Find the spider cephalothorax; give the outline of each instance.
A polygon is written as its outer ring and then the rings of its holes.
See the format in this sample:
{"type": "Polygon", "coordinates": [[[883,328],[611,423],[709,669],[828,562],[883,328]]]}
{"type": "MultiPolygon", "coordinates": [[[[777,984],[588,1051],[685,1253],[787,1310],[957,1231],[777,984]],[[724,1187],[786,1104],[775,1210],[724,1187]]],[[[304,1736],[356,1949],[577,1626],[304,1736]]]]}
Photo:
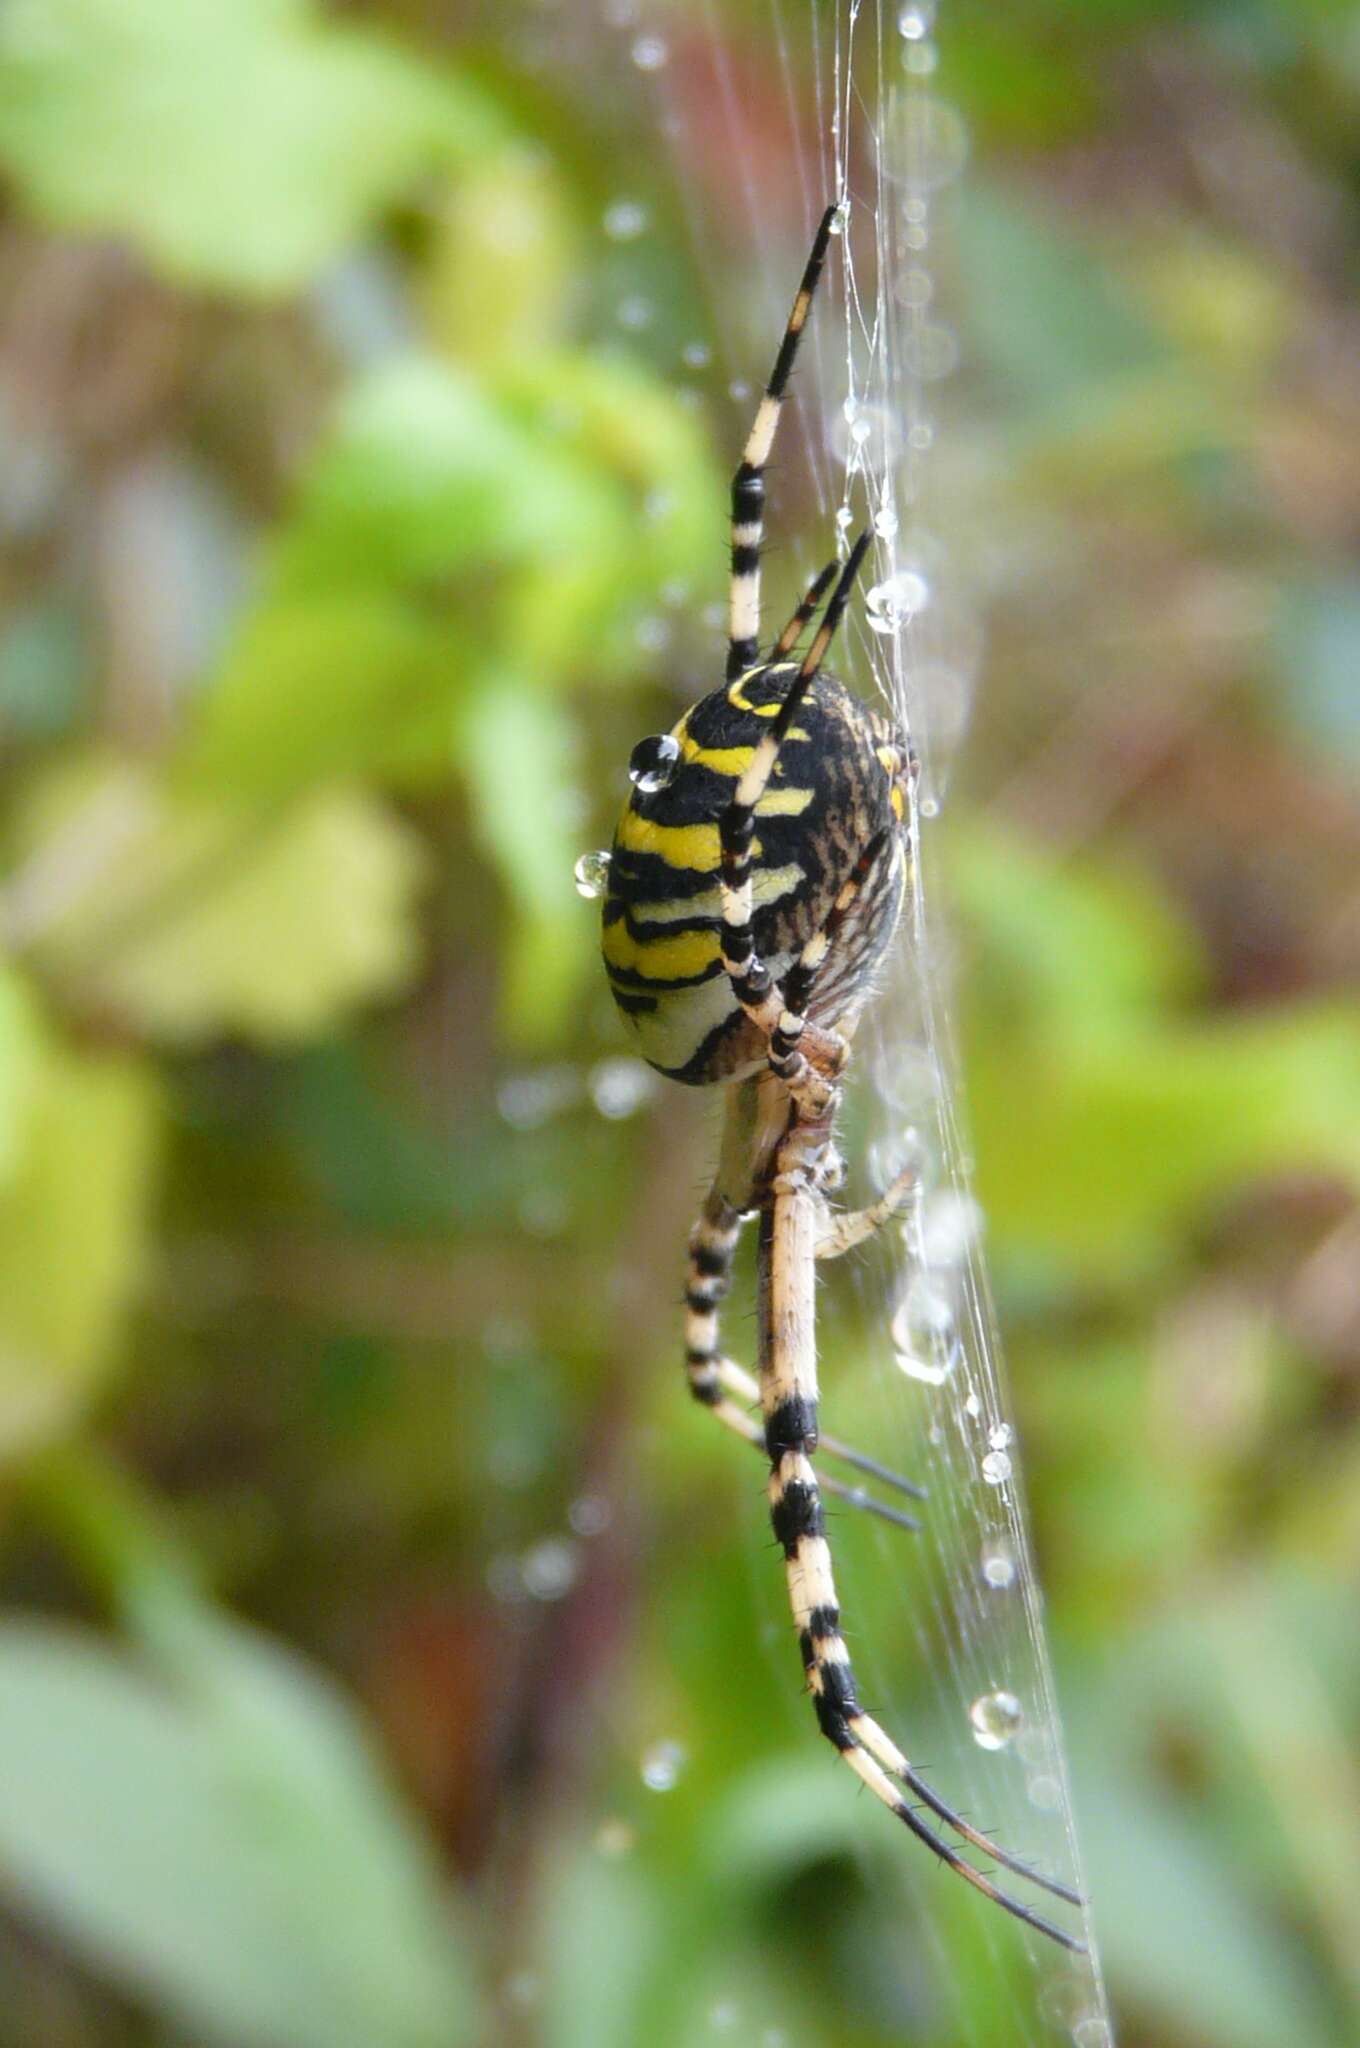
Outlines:
{"type": "Polygon", "coordinates": [[[727,683],[695,704],[669,733],[639,742],[609,863],[601,942],[612,991],[644,1059],[682,1082],[731,1082],[719,1169],[690,1237],[684,1355],[694,1398],[768,1461],[770,1518],[781,1552],[808,1687],[821,1729],[862,1783],[943,1861],[990,1900],[1070,1949],[1078,1939],[1000,1887],[938,1830],[937,1821],[975,1851],[1075,1906],[1073,1890],[1023,1864],[947,1805],[860,1702],[842,1627],[822,1504],[824,1493],[847,1496],[900,1527],[918,1526],[906,1510],[820,1474],[812,1459],[820,1451],[906,1496],[921,1490],[819,1430],[813,1268],[865,1240],[897,1211],[911,1183],[905,1174],[865,1211],[833,1214],[826,1198],[841,1180],[833,1133],[850,1033],[898,919],[904,889],[912,760],[902,734],[821,669],[870,542],[863,533],[845,560],[822,571],[764,659],[759,644],[764,474],[790,373],[837,215],[824,215],[767,388],[733,481],[727,683]],[[758,1213],[757,1380],[720,1350],[717,1318],[743,1221],[758,1213]],[[805,654],[794,652],[830,588],[831,594],[805,654]]]}
{"type": "MultiPolygon", "coordinates": [[[[612,991],[644,1058],[671,1077],[694,1084],[737,1078],[765,1065],[768,1044],[738,1001],[723,965],[720,822],[763,734],[797,676],[798,663],[783,661],[754,668],[695,704],[668,734],[638,744],[629,768],[634,784],[615,833],[603,919],[603,952],[612,991]]],[[[865,998],[900,911],[904,882],[906,747],[890,724],[826,673],[809,685],[780,750],[768,787],[755,805],[750,860],[754,951],[781,983],[810,939],[823,929],[867,848],[871,863],[809,992],[808,1015],[819,1026],[844,1025],[865,998]]]]}

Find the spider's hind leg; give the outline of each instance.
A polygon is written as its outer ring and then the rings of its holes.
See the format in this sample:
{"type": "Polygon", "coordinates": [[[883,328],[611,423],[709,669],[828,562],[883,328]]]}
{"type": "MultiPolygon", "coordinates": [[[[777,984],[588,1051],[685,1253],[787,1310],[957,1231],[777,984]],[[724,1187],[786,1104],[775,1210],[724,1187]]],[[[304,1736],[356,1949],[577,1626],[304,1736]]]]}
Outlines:
{"type": "Polygon", "coordinates": [[[762,1405],[770,1470],[769,1495],[772,1527],[785,1559],[788,1589],[810,1693],[820,1729],[856,1776],[917,1838],[970,1885],[1013,1916],[1070,1950],[1083,1950],[1077,1939],[1026,1903],[1003,1891],[917,1812],[905,1795],[909,1791],[971,1847],[1069,1903],[1080,1903],[1070,1889],[1025,1867],[944,1804],[862,1706],[844,1638],[814,1454],[818,1448],[817,1381],[814,1319],[816,1195],[801,1161],[802,1132],[796,1122],[776,1159],[772,1201],[761,1217],[759,1308],[762,1405]]]}

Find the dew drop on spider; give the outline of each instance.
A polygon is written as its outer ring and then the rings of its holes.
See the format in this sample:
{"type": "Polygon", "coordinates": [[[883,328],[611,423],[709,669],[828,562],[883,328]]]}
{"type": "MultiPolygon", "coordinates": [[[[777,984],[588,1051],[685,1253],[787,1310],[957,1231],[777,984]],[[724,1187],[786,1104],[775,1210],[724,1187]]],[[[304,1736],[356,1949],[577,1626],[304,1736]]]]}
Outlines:
{"type": "Polygon", "coordinates": [[[661,35],[640,35],[633,43],[631,53],[633,62],[641,71],[654,72],[663,68],[669,58],[669,47],[661,35]]]}
{"type": "Polygon", "coordinates": [[[995,1751],[1006,1747],[1023,1726],[1024,1716],[1020,1702],[1012,1692],[999,1690],[975,1698],[968,1712],[975,1742],[984,1750],[995,1751]]]}
{"type": "Polygon", "coordinates": [[[608,850],[596,850],[581,855],[575,863],[573,872],[576,889],[581,896],[588,900],[596,900],[606,892],[609,879],[611,856],[608,850]]]}
{"type": "Polygon", "coordinates": [[[906,1294],[893,1319],[890,1332],[900,1369],[908,1376],[932,1385],[942,1385],[952,1372],[961,1354],[953,1309],[945,1295],[931,1284],[924,1274],[916,1274],[909,1283],[906,1294]]]}
{"type": "Polygon", "coordinates": [[[988,1438],[989,1448],[994,1451],[1004,1451],[1012,1442],[1014,1432],[1009,1424],[1001,1423],[991,1429],[988,1438]]]}
{"type": "Polygon", "coordinates": [[[1017,1570],[1015,1559],[1008,1544],[998,1538],[984,1543],[980,1563],[981,1575],[986,1585],[994,1590],[1006,1590],[1016,1582],[1017,1570]]]}
{"type": "Polygon", "coordinates": [[[1005,1450],[991,1450],[981,1460],[981,1470],[984,1480],[990,1485],[999,1487],[1010,1478],[1012,1471],[1012,1460],[1005,1450]]]}
{"type": "Polygon", "coordinates": [[[630,757],[628,772],[630,781],[643,794],[652,794],[666,787],[673,779],[681,754],[680,743],[672,734],[665,734],[644,739],[635,746],[630,757]]]}

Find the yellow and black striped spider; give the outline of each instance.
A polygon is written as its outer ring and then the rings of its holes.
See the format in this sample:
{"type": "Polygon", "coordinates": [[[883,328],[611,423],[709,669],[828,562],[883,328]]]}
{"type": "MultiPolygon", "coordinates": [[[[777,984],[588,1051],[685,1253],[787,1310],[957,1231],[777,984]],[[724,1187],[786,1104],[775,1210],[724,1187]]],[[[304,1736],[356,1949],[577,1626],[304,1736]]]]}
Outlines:
{"type": "MultiPolygon", "coordinates": [[[[1078,1895],[1013,1858],[944,1803],[860,1703],[843,1635],[821,1500],[827,1490],[867,1503],[862,1490],[819,1478],[811,1460],[819,1449],[907,1494],[921,1491],[818,1430],[814,1268],[868,1238],[904,1201],[906,1176],[863,1212],[833,1214],[826,1198],[844,1179],[833,1136],[850,1037],[900,916],[909,852],[909,786],[914,764],[903,735],[822,668],[868,546],[868,532],[819,575],[765,657],[759,645],[764,479],[784,398],[837,215],[824,214],[732,487],[729,643],[725,684],[689,709],[669,734],[641,741],[630,759],[632,790],[615,833],[604,903],[602,949],[612,992],[644,1059],[687,1084],[729,1084],[719,1168],[689,1241],[686,1360],[690,1391],[724,1426],[768,1457],[770,1516],[784,1559],[806,1676],[820,1728],[856,1775],[923,1843],[985,1896],[1071,1950],[1082,1946],[1068,1933],[999,1887],[921,1815],[921,1807],[974,1850],[1075,1906],[1078,1895]],[[758,1215],[758,1381],[720,1351],[717,1320],[743,1218],[758,1215]],[[794,651],[830,587],[830,599],[801,661],[794,651]]],[[[903,1510],[876,1501],[876,1512],[915,1528],[903,1510]]]]}

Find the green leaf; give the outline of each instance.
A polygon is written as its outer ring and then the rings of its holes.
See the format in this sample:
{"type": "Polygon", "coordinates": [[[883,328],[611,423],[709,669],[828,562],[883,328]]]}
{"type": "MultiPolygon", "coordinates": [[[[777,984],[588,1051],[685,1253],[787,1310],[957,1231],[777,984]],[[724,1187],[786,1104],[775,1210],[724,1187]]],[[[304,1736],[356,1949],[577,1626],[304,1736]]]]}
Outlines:
{"type": "Polygon", "coordinates": [[[159,1097],[147,1069],[127,1056],[78,1054],[34,1035],[21,1058],[25,1099],[21,1146],[0,1199],[0,1456],[10,1457],[65,1427],[111,1362],[122,1314],[138,1280],[160,1119],[159,1097]]]}
{"type": "Polygon", "coordinates": [[[389,995],[407,982],[419,963],[412,904],[423,866],[415,837],[368,797],[346,789],[323,789],[279,810],[165,793],[142,769],[126,764],[103,768],[84,763],[45,784],[31,804],[26,823],[31,845],[79,847],[82,825],[121,807],[127,824],[98,866],[29,939],[30,953],[77,1004],[116,1016],[147,1036],[182,1045],[233,1033],[267,1044],[297,1042],[322,1031],[358,1004],[389,995]]]}
{"type": "Polygon", "coordinates": [[[347,1706],[314,1675],[261,1640],[203,1618],[192,1660],[169,1682],[76,1632],[11,1623],[0,1629],[0,1881],[14,1903],[59,1927],[93,1960],[192,2034],[239,2048],[333,2048],[338,2041],[361,2041],[375,2048],[451,2048],[466,2037],[466,1999],[430,1854],[383,1781],[347,1706]]]}
{"type": "Polygon", "coordinates": [[[131,237],[170,277],[268,295],[306,285],[387,204],[442,155],[474,155],[502,132],[499,119],[469,86],[437,76],[371,35],[322,25],[306,0],[11,0],[0,13],[0,154],[32,206],[62,228],[131,237]]]}
{"type": "Polygon", "coordinates": [[[585,915],[571,875],[580,848],[573,771],[577,738],[571,721],[557,703],[502,678],[471,704],[462,725],[460,751],[472,793],[474,821],[479,838],[508,885],[513,913],[501,972],[506,1029],[513,1041],[528,1047],[554,1042],[570,998],[595,960],[599,920],[585,915]]]}

